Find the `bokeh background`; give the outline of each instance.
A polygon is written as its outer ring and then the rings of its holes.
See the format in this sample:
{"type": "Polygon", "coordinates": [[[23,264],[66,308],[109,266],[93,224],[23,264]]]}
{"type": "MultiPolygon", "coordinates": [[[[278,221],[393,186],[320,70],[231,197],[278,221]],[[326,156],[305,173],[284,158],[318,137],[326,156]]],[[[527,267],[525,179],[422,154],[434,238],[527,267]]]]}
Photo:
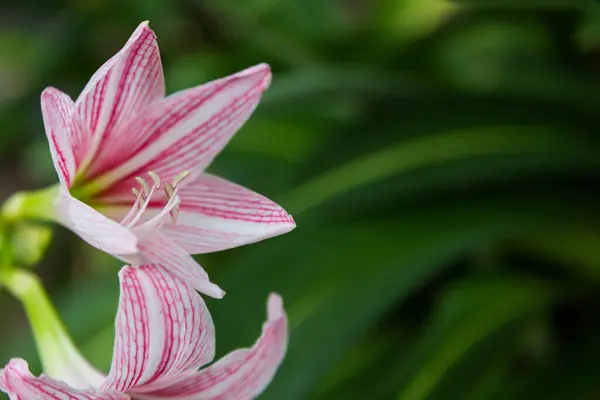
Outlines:
{"type": "MultiPolygon", "coordinates": [[[[261,399],[467,399],[598,399],[600,392],[600,2],[579,0],[358,0],[89,0],[3,0],[0,4],[0,193],[4,198],[16,190],[38,188],[56,182],[39,111],[39,94],[46,85],[56,86],[75,97],[95,70],[121,47],[140,21],[149,20],[160,41],[168,93],[192,86],[260,62],[271,63],[275,78],[257,111],[213,165],[210,170],[275,199],[296,217],[298,228],[290,234],[247,247],[197,258],[228,295],[221,301],[207,300],[216,322],[218,355],[254,343],[264,319],[266,294],[276,290],[284,296],[291,323],[290,349],[281,370],[261,399]]],[[[37,269],[78,345],[96,365],[106,370],[110,362],[119,263],[91,248],[63,228],[55,227],[53,242],[37,269]]],[[[31,336],[20,305],[4,291],[0,295],[0,364],[22,355],[40,372],[31,336]]]]}

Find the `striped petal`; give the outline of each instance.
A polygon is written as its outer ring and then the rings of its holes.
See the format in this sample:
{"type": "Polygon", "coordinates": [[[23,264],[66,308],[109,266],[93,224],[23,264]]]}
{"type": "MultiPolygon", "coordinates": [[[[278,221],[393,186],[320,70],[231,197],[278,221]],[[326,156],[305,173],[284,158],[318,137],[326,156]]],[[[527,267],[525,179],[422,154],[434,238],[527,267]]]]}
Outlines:
{"type": "Polygon", "coordinates": [[[215,298],[222,298],[226,293],[210,281],[208,275],[200,265],[179,245],[168,237],[158,233],[139,243],[140,252],[143,263],[151,264],[159,267],[165,269],[184,282],[200,292],[215,298]]]}
{"type": "Polygon", "coordinates": [[[12,359],[6,367],[0,371],[0,390],[7,394],[11,400],[46,400],[50,399],[59,400],[126,400],[131,399],[127,395],[115,391],[111,389],[99,390],[94,389],[84,390],[76,390],[61,382],[45,376],[35,377],[30,373],[27,363],[21,359],[12,359]]]}
{"type": "Polygon", "coordinates": [[[287,318],[284,311],[281,298],[275,294],[271,294],[268,301],[268,320],[263,326],[262,335],[252,348],[234,351],[209,367],[192,375],[183,376],[178,379],[173,379],[168,388],[138,395],[136,391],[131,392],[136,399],[202,400],[232,399],[239,400],[247,400],[255,398],[268,386],[275,374],[286,352],[288,336],[287,318]]]}
{"type": "Polygon", "coordinates": [[[257,105],[263,91],[268,87],[271,77],[269,65],[261,64],[225,78],[177,93],[151,106],[138,118],[124,125],[110,146],[112,165],[103,171],[95,170],[94,176],[98,187],[107,188],[118,182],[117,189],[135,187],[134,177],[153,170],[163,179],[170,180],[185,169],[200,173],[208,165],[249,117],[257,105]]]}
{"type": "Polygon", "coordinates": [[[61,223],[74,232],[89,244],[101,250],[109,253],[119,258],[124,258],[128,259],[136,255],[138,251],[137,244],[137,238],[130,230],[116,222],[106,217],[91,207],[71,196],[66,190],[62,190],[57,201],[57,218],[61,223]]]}
{"type": "Polygon", "coordinates": [[[43,120],[53,162],[61,183],[63,187],[69,187],[74,179],[76,168],[76,164],[74,150],[78,145],[77,140],[77,136],[74,132],[72,123],[73,103],[69,96],[53,88],[47,88],[42,92],[41,99],[41,105],[43,120]]]}
{"type": "Polygon", "coordinates": [[[125,120],[131,118],[153,102],[164,97],[165,93],[164,80],[158,45],[154,33],[149,27],[147,22],[143,22],[138,27],[121,50],[101,67],[92,77],[78,98],[75,105],[76,113],[81,121],[86,124],[92,137],[90,147],[84,165],[87,174],[99,169],[112,158],[113,146],[118,128],[125,120]]]}
{"type": "Polygon", "coordinates": [[[179,217],[176,224],[170,223],[163,225],[162,231],[176,241],[187,251],[191,254],[205,253],[223,250],[259,241],[286,233],[295,228],[295,223],[292,217],[284,209],[265,197],[224,179],[205,173],[197,179],[182,187],[179,192],[181,203],[179,210],[179,217]]]}
{"type": "Polygon", "coordinates": [[[214,328],[212,319],[202,298],[188,285],[163,269],[150,266],[132,267],[126,266],[119,272],[121,293],[116,322],[116,332],[113,362],[105,387],[124,392],[163,386],[165,382],[177,379],[188,370],[194,370],[212,360],[214,356],[214,328]]]}

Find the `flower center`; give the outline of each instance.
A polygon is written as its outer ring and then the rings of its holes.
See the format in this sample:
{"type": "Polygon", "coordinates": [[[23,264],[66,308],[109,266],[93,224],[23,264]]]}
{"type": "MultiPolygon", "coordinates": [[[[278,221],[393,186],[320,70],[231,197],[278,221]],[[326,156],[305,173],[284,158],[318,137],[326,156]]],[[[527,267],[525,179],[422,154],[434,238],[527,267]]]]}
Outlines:
{"type": "Polygon", "coordinates": [[[140,184],[139,188],[132,188],[132,192],[135,197],[135,201],[132,207],[124,218],[119,222],[124,226],[138,230],[155,229],[161,226],[166,220],[167,215],[170,215],[172,222],[176,223],[179,205],[181,201],[180,197],[177,195],[181,182],[189,175],[190,171],[184,171],[173,178],[172,182],[162,185],[160,177],[154,171],[148,171],[149,181],[139,176],[134,179],[140,184]],[[166,202],[162,209],[156,215],[142,223],[139,222],[145,213],[155,192],[162,187],[166,198],[166,202]]]}

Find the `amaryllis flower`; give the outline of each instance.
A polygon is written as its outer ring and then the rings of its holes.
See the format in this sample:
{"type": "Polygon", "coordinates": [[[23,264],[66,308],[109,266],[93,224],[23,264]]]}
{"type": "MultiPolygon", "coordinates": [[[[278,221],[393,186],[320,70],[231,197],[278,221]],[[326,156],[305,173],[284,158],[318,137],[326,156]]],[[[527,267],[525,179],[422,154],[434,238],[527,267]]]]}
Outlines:
{"type": "Polygon", "coordinates": [[[263,326],[262,335],[252,348],[236,350],[203,370],[197,369],[213,360],[215,351],[214,326],[210,315],[201,297],[187,285],[166,270],[148,266],[125,267],[120,271],[121,294],[116,321],[116,331],[113,360],[108,376],[104,377],[90,367],[74,348],[64,345],[64,340],[55,344],[67,355],[62,360],[73,360],[70,365],[54,368],[55,376],[32,376],[24,359],[13,359],[0,373],[0,388],[13,400],[93,400],[125,399],[144,400],[202,400],[221,399],[244,400],[254,398],[262,392],[272,379],[285,354],[288,334],[287,319],[279,295],[271,294],[268,301],[268,320],[263,326]]]}
{"type": "Polygon", "coordinates": [[[53,160],[61,183],[55,218],[96,248],[107,252],[130,264],[156,264],[167,268],[191,284],[198,290],[214,297],[222,297],[223,293],[189,255],[218,251],[254,242],[288,232],[296,226],[292,217],[279,206],[266,198],[234,183],[204,172],[206,168],[252,113],[271,80],[270,67],[263,63],[230,76],[166,96],[158,45],[153,32],[146,21],[139,26],[122,49],[96,72],[75,102],[67,95],[54,88],[45,89],[41,97],[42,113],[53,160]]]}

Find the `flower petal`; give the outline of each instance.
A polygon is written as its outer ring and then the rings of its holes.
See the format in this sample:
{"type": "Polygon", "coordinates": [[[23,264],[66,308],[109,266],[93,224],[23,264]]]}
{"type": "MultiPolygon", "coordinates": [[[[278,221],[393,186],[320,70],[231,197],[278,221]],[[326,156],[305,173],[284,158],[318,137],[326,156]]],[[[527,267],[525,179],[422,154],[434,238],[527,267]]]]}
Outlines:
{"type": "MultiPolygon", "coordinates": [[[[180,188],[178,194],[181,199],[177,223],[167,222],[160,228],[163,233],[176,241],[190,254],[198,254],[224,250],[256,242],[286,233],[295,228],[295,223],[291,215],[278,205],[265,197],[239,185],[213,175],[205,173],[193,181],[180,188]]],[[[150,209],[155,213],[164,206],[165,200],[152,202],[150,209]]]]}
{"type": "Polygon", "coordinates": [[[169,388],[146,393],[142,396],[138,396],[135,390],[136,398],[143,399],[198,400],[232,399],[239,400],[246,400],[255,398],[269,385],[286,352],[288,336],[287,318],[283,309],[281,297],[272,293],[268,301],[268,320],[263,326],[262,335],[253,347],[249,349],[236,350],[209,367],[194,374],[172,380],[169,388]]]}
{"type": "Polygon", "coordinates": [[[116,336],[113,363],[105,386],[123,392],[129,391],[133,388],[143,390],[148,387],[161,387],[165,381],[177,378],[189,370],[194,370],[212,360],[214,356],[214,326],[210,315],[202,298],[188,285],[164,269],[148,266],[134,267],[126,266],[120,272],[121,294],[116,321],[116,336]]]}
{"type": "Polygon", "coordinates": [[[114,136],[117,132],[117,127],[127,119],[134,116],[155,100],[165,97],[164,79],[158,46],[154,32],[149,28],[148,22],[143,22],[138,27],[121,50],[103,65],[92,77],[78,98],[75,105],[76,112],[80,120],[86,123],[92,137],[91,144],[84,165],[90,169],[102,168],[102,164],[112,157],[114,136]]]}
{"type": "Polygon", "coordinates": [[[41,99],[41,107],[44,124],[53,162],[61,183],[65,187],[69,187],[74,179],[76,167],[74,151],[74,147],[77,147],[77,135],[73,133],[71,119],[73,108],[73,102],[69,96],[54,88],[49,87],[42,92],[41,99]]]}
{"type": "Polygon", "coordinates": [[[108,218],[84,203],[73,197],[66,190],[62,190],[57,201],[57,217],[60,222],[78,235],[89,244],[101,250],[120,258],[137,254],[137,238],[130,230],[116,222],[108,218]]]}
{"type": "Polygon", "coordinates": [[[268,87],[271,78],[270,67],[264,63],[225,78],[176,93],[153,105],[138,118],[125,124],[110,149],[112,164],[110,170],[94,170],[94,177],[98,177],[97,187],[107,188],[117,181],[129,189],[136,186],[134,177],[153,170],[163,179],[170,180],[184,170],[195,172],[202,172],[249,117],[257,105],[263,91],[268,87]]]}
{"type": "Polygon", "coordinates": [[[178,244],[166,236],[160,234],[156,234],[139,243],[140,253],[144,264],[152,264],[165,269],[200,292],[215,298],[222,298],[226,293],[210,281],[208,275],[200,265],[178,244]]]}
{"type": "Polygon", "coordinates": [[[59,400],[128,400],[129,396],[115,391],[111,389],[101,390],[92,389],[84,390],[76,390],[61,382],[45,376],[35,377],[30,373],[27,363],[21,359],[12,359],[6,367],[0,371],[0,390],[7,394],[11,400],[46,400],[50,399],[59,400]]]}

